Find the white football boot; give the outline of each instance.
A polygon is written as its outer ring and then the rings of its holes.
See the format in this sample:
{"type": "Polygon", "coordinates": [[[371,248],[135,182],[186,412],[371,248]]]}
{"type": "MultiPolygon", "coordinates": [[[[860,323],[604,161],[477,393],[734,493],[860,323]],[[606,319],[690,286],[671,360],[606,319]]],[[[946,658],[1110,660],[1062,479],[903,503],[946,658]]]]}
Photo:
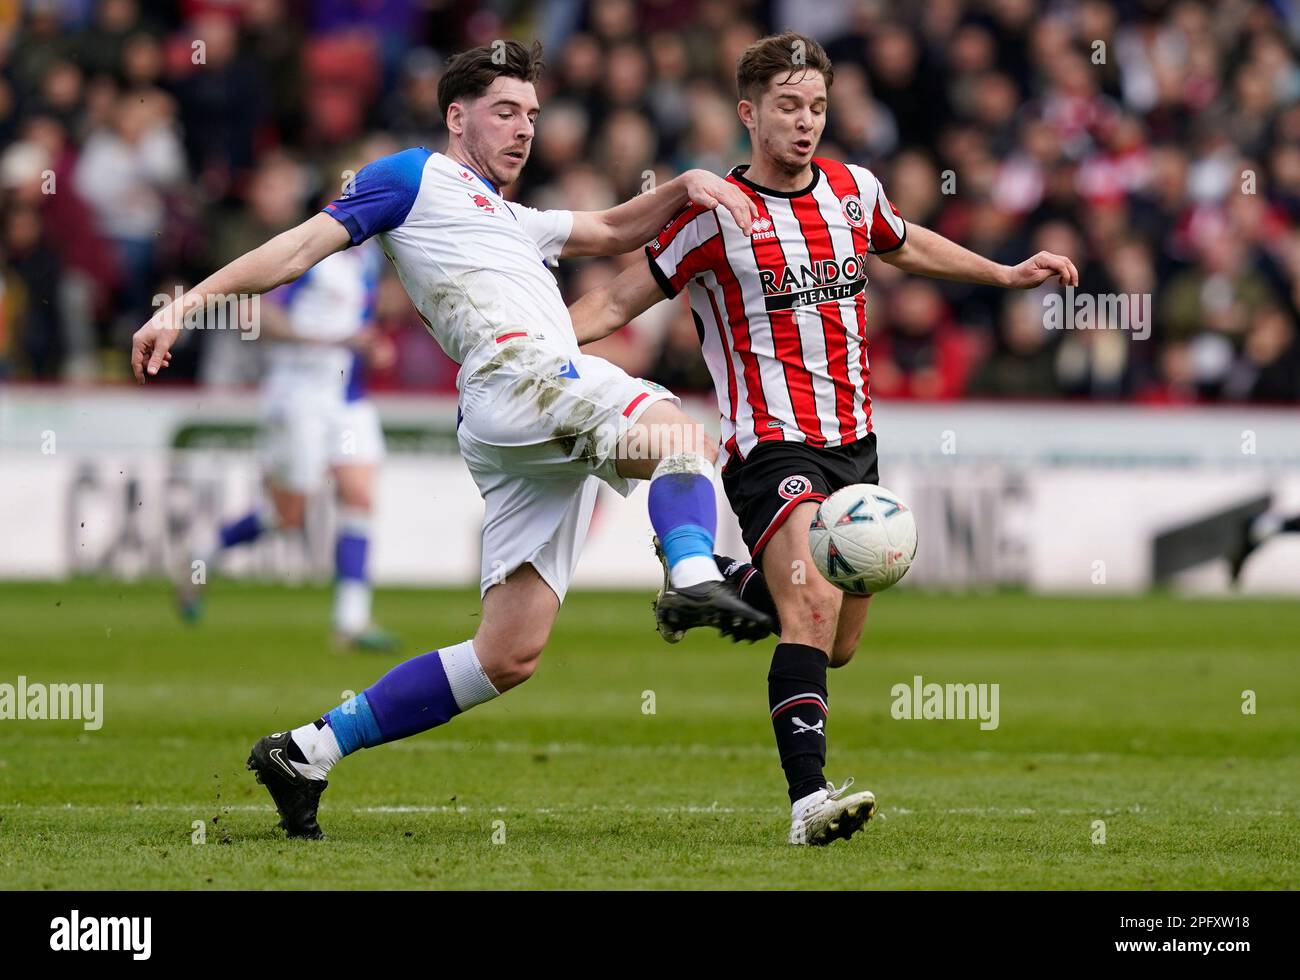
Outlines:
{"type": "Polygon", "coordinates": [[[874,794],[866,790],[846,795],[854,780],[850,777],[838,789],[828,782],[827,787],[796,801],[792,807],[792,819],[789,841],[791,845],[804,845],[823,846],[837,839],[847,839],[864,826],[874,814],[876,806],[874,794]]]}

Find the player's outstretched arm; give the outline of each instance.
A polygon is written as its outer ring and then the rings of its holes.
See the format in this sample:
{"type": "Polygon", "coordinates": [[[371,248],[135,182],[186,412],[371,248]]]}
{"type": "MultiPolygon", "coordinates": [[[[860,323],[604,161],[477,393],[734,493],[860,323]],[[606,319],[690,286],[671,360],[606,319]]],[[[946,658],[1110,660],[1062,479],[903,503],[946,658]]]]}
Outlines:
{"type": "Polygon", "coordinates": [[[325,213],[318,214],[231,262],[198,284],[179,299],[158,310],[133,336],[131,360],[133,373],[138,383],[156,374],[170,362],[170,350],[180,332],[185,316],[205,307],[219,297],[258,295],[296,279],[325,257],[344,248],[350,241],[349,231],[341,223],[325,213]]]}
{"type": "Polygon", "coordinates": [[[725,207],[745,234],[749,234],[752,223],[759,217],[757,208],[739,187],[708,171],[691,170],[620,205],[600,212],[574,212],[572,230],[561,254],[565,257],[623,254],[645,244],[674,216],[689,203],[710,209],[725,207]]]}
{"type": "Polygon", "coordinates": [[[646,262],[635,262],[609,283],[590,290],[568,308],[579,345],[590,343],[610,335],[665,298],[663,292],[655,280],[646,262]]]}
{"type": "Polygon", "coordinates": [[[879,255],[880,259],[907,272],[956,281],[1019,289],[1033,288],[1055,275],[1063,285],[1078,285],[1078,271],[1068,258],[1048,252],[1040,252],[1016,266],[1002,265],[985,258],[924,227],[909,222],[905,239],[901,247],[879,255]]]}

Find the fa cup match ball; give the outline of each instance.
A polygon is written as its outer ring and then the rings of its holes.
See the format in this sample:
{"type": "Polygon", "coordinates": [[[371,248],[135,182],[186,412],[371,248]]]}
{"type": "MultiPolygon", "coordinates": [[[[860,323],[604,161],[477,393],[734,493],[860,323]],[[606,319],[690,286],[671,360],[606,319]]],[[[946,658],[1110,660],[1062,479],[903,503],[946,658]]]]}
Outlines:
{"type": "Polygon", "coordinates": [[[845,592],[857,595],[878,593],[897,583],[907,571],[915,556],[917,545],[917,531],[912,511],[896,494],[882,487],[868,484],[855,484],[839,490],[822,502],[810,527],[810,545],[815,565],[826,579],[845,592]]]}

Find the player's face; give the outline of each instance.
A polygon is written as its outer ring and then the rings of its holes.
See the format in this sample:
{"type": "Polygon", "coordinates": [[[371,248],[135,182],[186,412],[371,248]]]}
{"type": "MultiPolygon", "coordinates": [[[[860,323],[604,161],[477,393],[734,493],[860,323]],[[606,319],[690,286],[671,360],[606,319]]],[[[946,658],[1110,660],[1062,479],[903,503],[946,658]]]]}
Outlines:
{"type": "Polygon", "coordinates": [[[790,174],[802,173],[810,164],[825,127],[828,99],[824,76],[818,71],[809,69],[788,79],[782,73],[774,76],[756,102],[752,103],[750,118],[744,121],[750,130],[755,155],[762,154],[775,169],[790,174]]]}
{"type": "Polygon", "coordinates": [[[540,109],[533,83],[502,76],[494,80],[483,95],[464,106],[461,140],[473,163],[496,185],[504,187],[517,180],[529,155],[534,135],[535,122],[540,109]]]}

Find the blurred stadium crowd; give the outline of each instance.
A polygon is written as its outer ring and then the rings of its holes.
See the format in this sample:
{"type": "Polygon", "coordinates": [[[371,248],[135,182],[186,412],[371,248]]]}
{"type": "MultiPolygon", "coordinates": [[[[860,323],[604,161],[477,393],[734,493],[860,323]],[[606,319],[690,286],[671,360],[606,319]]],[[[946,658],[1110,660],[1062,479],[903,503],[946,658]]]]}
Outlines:
{"type": "MultiPolygon", "coordinates": [[[[747,138],[735,115],[734,62],[750,40],[788,26],[819,38],[836,63],[823,153],[873,168],[902,214],[1001,262],[1015,263],[1041,248],[1072,256],[1082,273],[1080,292],[1150,295],[1151,337],[1117,329],[1047,330],[1042,292],[1012,293],[909,277],[873,262],[868,303],[872,393],[883,397],[1083,397],[1150,401],[1300,402],[1300,4],[1281,0],[1148,2],[685,0],[187,0],[174,4],[113,0],[0,0],[0,380],[124,380],[129,335],[151,312],[151,297],[197,279],[308,215],[338,193],[346,171],[395,148],[445,145],[435,94],[441,64],[455,50],[507,36],[545,41],[548,64],[536,143],[516,197],[537,207],[605,208],[691,166],[723,173],[747,159],[747,138]]],[[[682,392],[709,387],[683,296],[599,345],[604,356],[682,392]]],[[[376,389],[453,391],[454,373],[390,276],[382,286],[377,315],[399,353],[374,380],[376,389]]],[[[173,376],[206,384],[241,384],[257,378],[260,347],[226,331],[195,331],[177,348],[173,376]]],[[[562,266],[565,294],[573,299],[640,254],[562,266]]]]}

